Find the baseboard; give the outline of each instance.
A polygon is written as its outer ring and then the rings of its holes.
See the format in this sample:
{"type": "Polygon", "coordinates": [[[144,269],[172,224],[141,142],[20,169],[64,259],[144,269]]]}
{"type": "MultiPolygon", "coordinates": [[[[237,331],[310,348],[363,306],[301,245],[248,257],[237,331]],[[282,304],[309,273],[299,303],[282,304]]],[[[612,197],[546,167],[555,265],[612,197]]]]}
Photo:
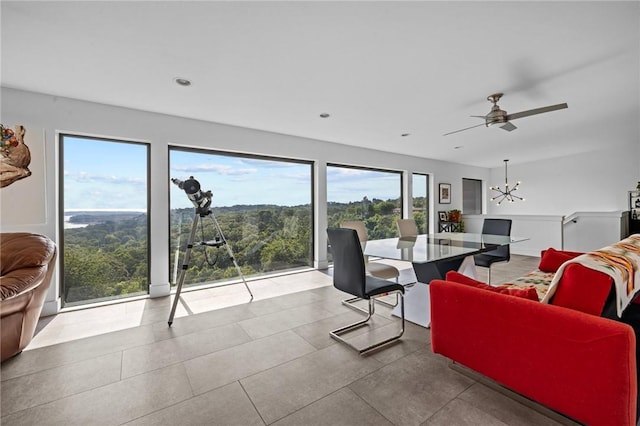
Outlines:
{"type": "Polygon", "coordinates": [[[57,300],[50,301],[46,301],[43,305],[40,317],[44,317],[58,314],[60,310],[60,299],[55,299],[57,300]]]}
{"type": "Polygon", "coordinates": [[[329,264],[328,260],[314,260],[314,268],[320,270],[324,270],[329,268],[329,264]]]}
{"type": "Polygon", "coordinates": [[[154,298],[158,297],[162,297],[170,295],[171,287],[169,283],[167,282],[168,283],[156,284],[151,284],[149,287],[149,297],[154,298]]]}

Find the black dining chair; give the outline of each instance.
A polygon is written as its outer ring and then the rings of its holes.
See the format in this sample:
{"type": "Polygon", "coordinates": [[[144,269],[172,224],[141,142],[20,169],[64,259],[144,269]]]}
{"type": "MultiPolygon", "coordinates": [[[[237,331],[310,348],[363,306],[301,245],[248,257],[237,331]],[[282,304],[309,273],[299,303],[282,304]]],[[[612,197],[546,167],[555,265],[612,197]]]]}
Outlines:
{"type": "Polygon", "coordinates": [[[328,228],[327,230],[331,252],[333,257],[333,283],[335,288],[351,295],[368,301],[368,310],[361,308],[349,303],[342,304],[367,315],[365,319],[331,331],[330,336],[356,350],[363,355],[399,339],[403,334],[405,326],[404,307],[404,287],[400,284],[371,276],[366,274],[364,257],[361,244],[356,230],[347,228],[328,228]],[[342,335],[363,326],[367,325],[375,311],[374,298],[385,296],[392,293],[399,294],[401,313],[401,329],[398,334],[381,341],[362,348],[358,348],[342,337],[342,335]]]}
{"type": "MultiPolygon", "coordinates": [[[[507,244],[490,251],[474,255],[474,262],[476,266],[484,267],[488,268],[488,283],[491,283],[491,264],[499,262],[508,262],[510,259],[510,246],[507,244]]],[[[512,223],[512,219],[484,219],[482,231],[482,235],[495,235],[510,236],[512,223]]]]}
{"type": "MultiPolygon", "coordinates": [[[[392,265],[386,263],[375,261],[370,261],[368,256],[364,255],[365,267],[365,271],[372,276],[386,280],[393,279],[398,283],[400,274],[399,269],[392,265]]],[[[355,229],[362,247],[365,247],[368,240],[368,236],[365,224],[363,221],[343,221],[340,227],[345,228],[355,229]]],[[[391,308],[397,306],[398,300],[397,294],[395,303],[391,303],[381,299],[376,301],[391,308]]],[[[353,303],[362,300],[358,297],[353,297],[343,301],[343,303],[353,303]]]]}
{"type": "MultiPolygon", "coordinates": [[[[368,256],[364,256],[366,272],[378,278],[386,279],[395,279],[398,283],[400,273],[398,269],[392,265],[375,261],[369,261],[368,256]]],[[[368,237],[365,225],[365,223],[361,221],[346,221],[341,224],[341,228],[346,228],[355,229],[361,244],[366,244],[368,237]]]]}

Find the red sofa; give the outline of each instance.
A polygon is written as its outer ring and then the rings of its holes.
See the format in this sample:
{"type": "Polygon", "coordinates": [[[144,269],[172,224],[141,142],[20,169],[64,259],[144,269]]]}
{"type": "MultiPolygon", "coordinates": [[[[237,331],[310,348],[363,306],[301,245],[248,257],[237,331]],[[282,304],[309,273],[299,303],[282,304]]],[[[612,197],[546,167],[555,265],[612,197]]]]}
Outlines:
{"type": "Polygon", "coordinates": [[[567,307],[544,303],[453,281],[435,280],[430,283],[432,350],[499,383],[512,390],[579,422],[591,425],[635,425],[637,398],[636,351],[636,335],[630,325],[567,307]]]}

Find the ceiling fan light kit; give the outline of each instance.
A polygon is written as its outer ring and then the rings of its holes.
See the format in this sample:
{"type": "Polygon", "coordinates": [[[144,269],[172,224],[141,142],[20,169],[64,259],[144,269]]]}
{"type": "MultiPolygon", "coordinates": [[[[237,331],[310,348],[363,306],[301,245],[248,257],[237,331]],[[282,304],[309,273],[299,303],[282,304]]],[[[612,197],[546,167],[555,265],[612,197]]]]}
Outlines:
{"type": "Polygon", "coordinates": [[[495,93],[487,97],[487,100],[493,104],[492,108],[488,114],[483,116],[473,115],[470,117],[480,118],[484,119],[485,123],[461,129],[444,134],[444,136],[460,132],[484,125],[486,128],[497,124],[502,129],[510,132],[518,128],[510,122],[513,120],[552,111],[568,108],[567,103],[563,103],[529,110],[523,111],[517,113],[509,114],[498,106],[497,103],[503,95],[503,93],[495,93]]]}
{"type": "Polygon", "coordinates": [[[497,200],[497,204],[498,206],[505,200],[511,203],[516,200],[525,201],[525,199],[512,193],[517,190],[521,182],[517,181],[516,185],[512,188],[509,188],[507,172],[507,164],[509,160],[505,159],[504,161],[505,165],[505,179],[504,190],[498,185],[490,187],[490,189],[498,192],[498,194],[489,200],[493,201],[497,200]]]}

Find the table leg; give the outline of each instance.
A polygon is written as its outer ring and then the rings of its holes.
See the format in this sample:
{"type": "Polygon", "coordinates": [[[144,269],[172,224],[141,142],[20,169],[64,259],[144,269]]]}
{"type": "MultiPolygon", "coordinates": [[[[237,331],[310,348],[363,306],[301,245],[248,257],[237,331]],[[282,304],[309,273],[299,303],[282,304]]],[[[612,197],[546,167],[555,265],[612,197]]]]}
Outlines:
{"type": "Polygon", "coordinates": [[[448,259],[425,263],[413,263],[413,266],[418,282],[427,284],[434,279],[444,279],[447,272],[451,270],[459,270],[465,258],[460,258],[458,259],[448,259]]]}
{"type": "MultiPolygon", "coordinates": [[[[438,261],[427,263],[413,263],[414,270],[418,281],[413,285],[405,287],[405,319],[413,323],[428,328],[430,327],[430,296],[428,283],[434,279],[444,279],[447,271],[454,270],[474,278],[476,277],[473,256],[458,259],[438,261]]],[[[400,316],[399,306],[392,311],[393,316],[400,316]]]]}

